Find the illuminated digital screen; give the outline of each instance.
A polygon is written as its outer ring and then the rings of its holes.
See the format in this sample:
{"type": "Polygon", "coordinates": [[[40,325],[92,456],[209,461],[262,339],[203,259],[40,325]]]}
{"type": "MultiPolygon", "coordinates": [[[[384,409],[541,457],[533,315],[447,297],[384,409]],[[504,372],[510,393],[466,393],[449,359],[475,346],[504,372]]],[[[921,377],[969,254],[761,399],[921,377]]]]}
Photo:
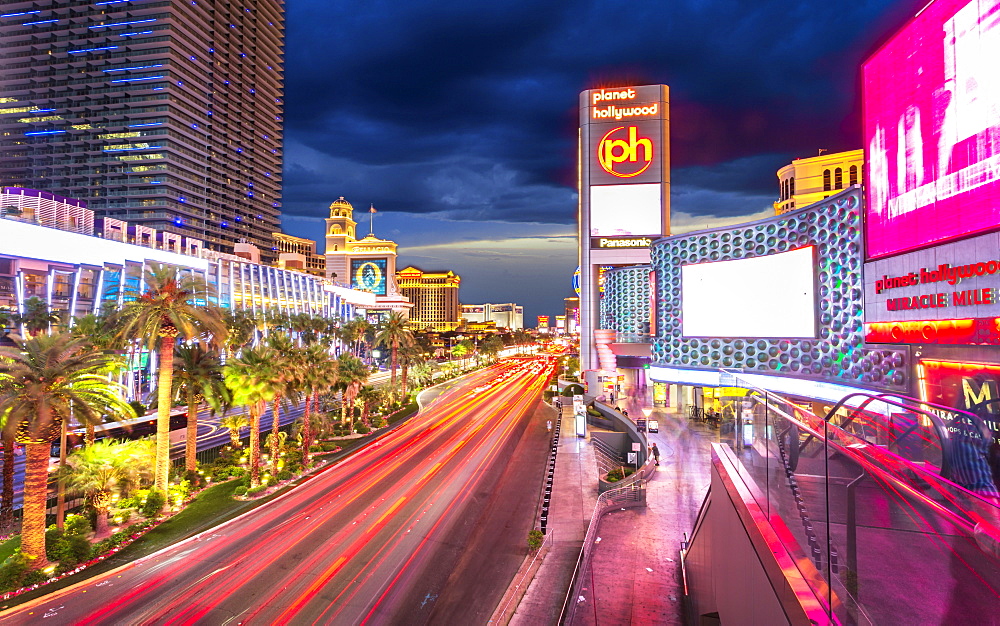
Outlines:
{"type": "Polygon", "coordinates": [[[689,337],[754,338],[811,338],[816,336],[815,266],[814,247],[810,246],[783,253],[737,260],[682,265],[681,269],[682,293],[682,334],[689,337]]]}
{"type": "Polygon", "coordinates": [[[662,232],[661,205],[661,185],[657,183],[604,185],[590,187],[591,236],[602,237],[656,235],[662,232]]]}
{"type": "Polygon", "coordinates": [[[994,228],[1000,223],[1000,72],[996,70],[1000,52],[1000,0],[935,0],[881,48],[863,65],[864,139],[866,148],[867,252],[874,258],[994,228]]]}
{"type": "Polygon", "coordinates": [[[386,259],[352,259],[351,264],[352,288],[370,292],[379,295],[386,295],[386,279],[387,263],[386,259]]]}

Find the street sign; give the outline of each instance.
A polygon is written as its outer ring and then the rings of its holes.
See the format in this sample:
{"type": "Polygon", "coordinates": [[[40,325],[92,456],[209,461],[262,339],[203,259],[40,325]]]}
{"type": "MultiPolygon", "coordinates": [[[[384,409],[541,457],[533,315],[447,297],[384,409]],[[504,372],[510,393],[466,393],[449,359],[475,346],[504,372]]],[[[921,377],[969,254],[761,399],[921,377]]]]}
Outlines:
{"type": "Polygon", "coordinates": [[[633,442],[632,445],[632,450],[633,452],[637,452],[641,451],[641,443],[639,442],[633,442]]]}
{"type": "Polygon", "coordinates": [[[637,462],[637,453],[635,452],[629,452],[628,455],[628,461],[626,461],[630,464],[636,464],[637,462]]]}

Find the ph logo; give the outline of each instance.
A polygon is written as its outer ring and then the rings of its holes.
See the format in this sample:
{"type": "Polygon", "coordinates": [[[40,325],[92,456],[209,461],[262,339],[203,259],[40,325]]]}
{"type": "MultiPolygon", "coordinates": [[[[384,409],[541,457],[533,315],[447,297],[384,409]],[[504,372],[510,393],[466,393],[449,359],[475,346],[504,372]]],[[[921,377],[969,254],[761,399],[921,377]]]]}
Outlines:
{"type": "Polygon", "coordinates": [[[597,156],[602,169],[611,175],[622,178],[629,178],[637,176],[647,170],[652,163],[654,154],[652,139],[638,137],[638,128],[634,126],[621,126],[613,129],[604,135],[597,148],[597,156]]]}

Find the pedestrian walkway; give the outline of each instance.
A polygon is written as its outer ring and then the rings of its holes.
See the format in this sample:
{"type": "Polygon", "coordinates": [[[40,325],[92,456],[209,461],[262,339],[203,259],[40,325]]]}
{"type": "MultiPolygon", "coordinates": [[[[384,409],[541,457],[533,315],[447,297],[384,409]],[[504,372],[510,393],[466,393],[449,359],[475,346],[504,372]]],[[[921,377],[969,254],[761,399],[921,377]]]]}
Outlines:
{"type": "MultiPolygon", "coordinates": [[[[660,465],[647,483],[647,507],[611,511],[603,517],[593,555],[589,579],[584,581],[584,599],[578,607],[574,624],[586,625],[633,624],[683,624],[683,586],[678,553],[685,533],[690,533],[710,482],[710,443],[719,440],[718,432],[677,413],[656,409],[650,418],[659,420],[659,433],[646,433],[650,443],[656,443],[660,451],[660,465]]],[[[634,417],[652,406],[651,397],[635,397],[618,403],[634,417]]]]}
{"type": "MultiPolygon", "coordinates": [[[[659,433],[647,433],[650,444],[655,442],[661,452],[660,465],[647,485],[647,507],[612,511],[604,515],[593,554],[592,564],[582,586],[574,623],[584,625],[639,624],[682,624],[682,584],[678,552],[685,533],[690,533],[710,482],[710,443],[719,441],[719,432],[680,414],[654,408],[651,418],[659,420],[659,433]]],[[[514,624],[555,624],[597,499],[597,473],[593,447],[588,439],[576,438],[569,412],[563,422],[549,522],[553,531],[552,546],[510,623],[514,624]]],[[[639,396],[617,398],[616,406],[626,409],[634,419],[653,406],[650,392],[639,396]]]]}
{"type": "Polygon", "coordinates": [[[547,551],[541,566],[535,575],[510,622],[515,625],[532,626],[539,624],[556,624],[558,619],[598,495],[598,478],[595,454],[589,438],[576,437],[571,407],[564,407],[548,523],[547,551]]]}

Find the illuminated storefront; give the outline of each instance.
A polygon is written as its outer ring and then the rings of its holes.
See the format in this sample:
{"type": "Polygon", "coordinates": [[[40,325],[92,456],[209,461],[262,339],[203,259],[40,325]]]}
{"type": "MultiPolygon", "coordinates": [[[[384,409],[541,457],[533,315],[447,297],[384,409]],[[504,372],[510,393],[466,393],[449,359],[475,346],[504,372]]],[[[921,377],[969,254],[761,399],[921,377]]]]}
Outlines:
{"type": "Polygon", "coordinates": [[[1000,57],[1000,2],[937,0],[926,7],[863,64],[864,134],[868,151],[866,231],[869,261],[865,266],[865,340],[896,344],[913,353],[917,394],[923,400],[980,414],[996,434],[1000,409],[1000,249],[1000,84],[993,59],[1000,57]]]}
{"type": "MultiPolygon", "coordinates": [[[[767,389],[782,389],[790,395],[811,398],[838,398],[856,389],[909,392],[909,350],[898,346],[865,344],[862,315],[862,278],[861,189],[853,187],[814,205],[760,221],[660,239],[651,248],[656,307],[650,379],[700,389],[728,386],[720,378],[720,369],[729,369],[767,389]]],[[[671,403],[702,405],[703,397],[693,398],[689,390],[687,398],[672,393],[671,403]]],[[[704,408],[723,406],[732,399],[710,394],[704,408]]]]}

